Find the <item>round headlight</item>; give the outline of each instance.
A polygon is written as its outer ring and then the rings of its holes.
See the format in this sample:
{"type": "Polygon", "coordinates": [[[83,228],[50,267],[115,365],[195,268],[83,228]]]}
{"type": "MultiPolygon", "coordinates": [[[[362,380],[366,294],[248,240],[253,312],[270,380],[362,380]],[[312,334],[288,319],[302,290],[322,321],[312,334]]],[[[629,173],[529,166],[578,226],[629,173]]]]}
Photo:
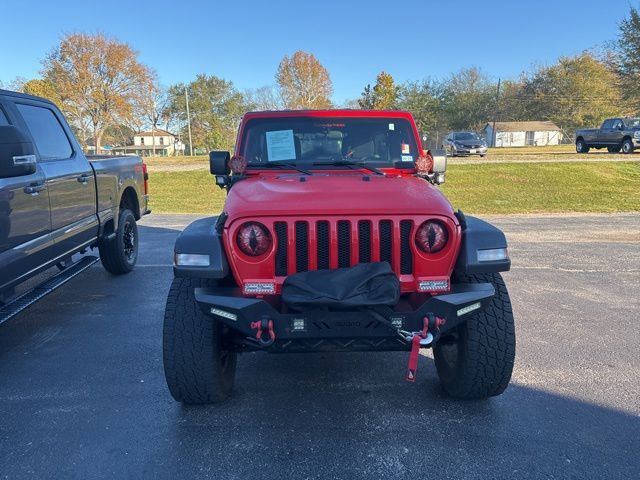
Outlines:
{"type": "Polygon", "coordinates": [[[241,251],[247,255],[252,256],[259,256],[264,254],[271,248],[272,240],[270,233],[264,225],[256,222],[249,222],[242,225],[238,231],[236,239],[237,244],[241,251]]]}
{"type": "Polygon", "coordinates": [[[417,230],[415,238],[415,244],[420,250],[426,253],[436,253],[442,250],[446,245],[448,241],[448,233],[446,228],[440,221],[429,220],[431,221],[424,222],[417,230]]]}

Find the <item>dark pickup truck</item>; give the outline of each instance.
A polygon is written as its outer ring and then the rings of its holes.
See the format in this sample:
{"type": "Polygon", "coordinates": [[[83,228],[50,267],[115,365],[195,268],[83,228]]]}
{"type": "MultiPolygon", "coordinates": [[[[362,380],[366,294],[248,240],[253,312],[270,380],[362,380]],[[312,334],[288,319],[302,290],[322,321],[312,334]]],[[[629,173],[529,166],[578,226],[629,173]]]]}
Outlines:
{"type": "Polygon", "coordinates": [[[0,323],[62,282],[48,279],[48,287],[34,290],[30,297],[22,295],[18,307],[10,307],[15,301],[15,286],[53,266],[59,266],[64,281],[96,261],[96,257],[83,257],[80,264],[72,262],[72,255],[98,247],[102,263],[110,273],[119,274],[131,271],[136,263],[138,250],[137,220],[148,212],[147,178],[146,167],[139,157],[86,157],[59,109],[48,100],[0,89],[0,323]]]}
{"type": "Polygon", "coordinates": [[[640,118],[613,118],[605,120],[599,129],[582,129],[576,131],[576,151],[579,153],[588,153],[591,148],[601,149],[606,148],[611,153],[617,153],[621,151],[626,154],[633,153],[634,149],[640,146],[640,118]]]}

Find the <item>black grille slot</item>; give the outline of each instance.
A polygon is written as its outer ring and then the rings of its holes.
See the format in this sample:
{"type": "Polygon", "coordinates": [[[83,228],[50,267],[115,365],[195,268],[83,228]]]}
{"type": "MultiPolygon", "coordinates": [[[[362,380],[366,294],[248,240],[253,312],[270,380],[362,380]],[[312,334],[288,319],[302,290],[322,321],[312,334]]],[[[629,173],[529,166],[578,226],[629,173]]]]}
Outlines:
{"type": "Polygon", "coordinates": [[[359,221],[358,226],[359,257],[359,263],[367,263],[371,262],[371,223],[368,221],[359,221]]]}
{"type": "Polygon", "coordinates": [[[275,274],[278,276],[286,276],[288,264],[287,251],[288,238],[287,231],[287,224],[283,222],[276,222],[274,226],[277,239],[277,245],[275,267],[275,274]]]}
{"type": "Polygon", "coordinates": [[[400,223],[400,242],[401,256],[400,260],[401,266],[401,274],[411,274],[413,262],[412,253],[410,246],[410,236],[412,225],[412,220],[402,220],[400,223]]]}
{"type": "Polygon", "coordinates": [[[329,221],[319,221],[316,226],[317,234],[317,265],[318,269],[330,269],[329,225],[329,221]]]}
{"type": "Polygon", "coordinates": [[[349,221],[338,221],[337,227],[338,229],[338,267],[341,268],[350,267],[350,244],[351,240],[350,223],[349,221]]]}
{"type": "Polygon", "coordinates": [[[389,220],[384,220],[379,223],[380,237],[380,262],[388,262],[390,266],[393,266],[392,261],[392,222],[389,220]]]}
{"type": "Polygon", "coordinates": [[[308,224],[305,222],[296,222],[295,226],[296,244],[296,272],[304,272],[308,271],[309,265],[308,266],[309,256],[308,231],[308,224]]]}

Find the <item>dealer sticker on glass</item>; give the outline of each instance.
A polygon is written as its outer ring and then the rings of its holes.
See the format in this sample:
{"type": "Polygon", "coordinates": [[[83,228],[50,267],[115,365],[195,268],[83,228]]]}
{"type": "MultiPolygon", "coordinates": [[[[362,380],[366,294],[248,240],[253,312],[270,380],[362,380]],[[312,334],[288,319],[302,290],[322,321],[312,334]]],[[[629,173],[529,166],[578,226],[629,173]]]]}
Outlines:
{"type": "Polygon", "coordinates": [[[281,131],[272,131],[266,132],[267,152],[269,161],[292,160],[296,160],[296,156],[293,130],[283,130],[281,131]]]}

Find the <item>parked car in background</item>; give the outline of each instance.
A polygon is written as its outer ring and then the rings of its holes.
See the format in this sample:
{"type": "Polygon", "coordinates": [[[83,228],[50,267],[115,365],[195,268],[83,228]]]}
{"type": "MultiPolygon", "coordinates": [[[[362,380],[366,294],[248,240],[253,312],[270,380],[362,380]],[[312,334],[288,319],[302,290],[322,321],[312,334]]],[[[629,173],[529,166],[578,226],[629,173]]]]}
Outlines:
{"type": "Polygon", "coordinates": [[[482,157],[486,156],[488,148],[486,140],[481,136],[473,132],[450,132],[445,138],[443,142],[442,148],[445,149],[450,156],[480,155],[482,157]]]}
{"type": "Polygon", "coordinates": [[[127,273],[133,269],[138,255],[138,237],[136,221],[148,212],[147,178],[146,167],[138,156],[86,158],[62,114],[52,102],[38,97],[0,90],[0,323],[96,261],[96,257],[85,257],[79,262],[71,262],[74,254],[98,247],[103,266],[113,274],[127,273]],[[13,301],[15,286],[56,264],[61,271],[57,280],[47,279],[47,287],[32,290],[34,297],[21,295],[17,308],[13,301]]]}
{"type": "Polygon", "coordinates": [[[576,149],[577,153],[588,153],[591,148],[601,149],[606,148],[611,153],[616,153],[621,151],[626,154],[633,153],[634,149],[640,146],[640,118],[611,118],[605,120],[599,129],[582,129],[576,131],[576,149]]]}

